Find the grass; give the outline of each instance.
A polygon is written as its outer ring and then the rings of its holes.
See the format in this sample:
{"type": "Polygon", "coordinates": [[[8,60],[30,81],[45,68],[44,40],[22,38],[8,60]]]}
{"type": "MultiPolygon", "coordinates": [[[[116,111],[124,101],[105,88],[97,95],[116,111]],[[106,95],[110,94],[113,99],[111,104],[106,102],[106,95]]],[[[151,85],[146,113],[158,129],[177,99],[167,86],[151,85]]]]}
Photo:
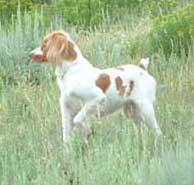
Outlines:
{"type": "MultiPolygon", "coordinates": [[[[8,33],[0,26],[0,69],[0,185],[19,185],[36,184],[47,185],[60,184],[98,185],[102,184],[121,185],[125,184],[132,185],[193,185],[194,163],[194,114],[194,108],[193,104],[194,92],[193,80],[194,76],[194,67],[192,63],[194,57],[191,52],[188,56],[177,57],[172,55],[167,62],[161,53],[156,61],[152,55],[152,62],[149,70],[156,78],[158,82],[158,90],[156,106],[157,118],[163,132],[163,136],[160,146],[155,147],[152,134],[146,131],[140,137],[133,122],[117,113],[101,120],[92,120],[94,134],[86,144],[81,137],[73,138],[68,151],[64,150],[61,135],[61,124],[58,100],[59,95],[52,67],[31,63],[28,58],[28,52],[40,42],[42,35],[53,27],[62,27],[59,20],[53,23],[50,28],[44,28],[35,17],[34,23],[30,16],[26,14],[26,18],[23,23],[15,24],[8,33]],[[36,30],[31,33],[27,30],[36,30]]],[[[99,67],[107,67],[124,63],[136,63],[143,55],[144,50],[140,49],[135,55],[130,55],[132,48],[142,44],[141,40],[133,44],[133,36],[138,35],[136,27],[144,28],[145,33],[139,33],[143,38],[149,28],[149,16],[145,19],[135,17],[117,24],[99,27],[92,31],[76,30],[75,28],[64,26],[73,36],[87,57],[95,65],[99,67]]],[[[16,22],[22,22],[19,14],[16,22]]]]}

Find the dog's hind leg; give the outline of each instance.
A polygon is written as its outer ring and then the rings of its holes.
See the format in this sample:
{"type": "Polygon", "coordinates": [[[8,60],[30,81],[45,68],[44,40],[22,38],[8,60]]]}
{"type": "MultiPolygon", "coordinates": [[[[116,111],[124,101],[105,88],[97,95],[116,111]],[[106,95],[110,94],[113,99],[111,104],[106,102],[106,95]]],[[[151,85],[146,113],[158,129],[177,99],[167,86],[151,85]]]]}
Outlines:
{"type": "Polygon", "coordinates": [[[153,104],[148,101],[142,101],[138,102],[131,102],[125,105],[124,110],[125,116],[126,114],[129,118],[131,116],[134,121],[135,122],[137,126],[141,127],[145,124],[154,131],[155,136],[158,137],[162,134],[161,130],[158,124],[155,116],[155,112],[154,109],[153,104]]]}
{"type": "Polygon", "coordinates": [[[142,115],[145,120],[145,122],[149,128],[150,127],[153,130],[156,137],[158,137],[162,135],[161,129],[160,128],[157,122],[155,114],[154,108],[152,103],[148,101],[144,101],[142,102],[141,102],[140,106],[140,110],[142,113],[142,115]]]}
{"type": "Polygon", "coordinates": [[[124,105],[123,109],[124,113],[125,114],[127,118],[132,118],[139,129],[140,127],[141,129],[143,122],[143,121],[141,113],[139,108],[138,105],[131,101],[131,102],[128,103],[124,105]]]}

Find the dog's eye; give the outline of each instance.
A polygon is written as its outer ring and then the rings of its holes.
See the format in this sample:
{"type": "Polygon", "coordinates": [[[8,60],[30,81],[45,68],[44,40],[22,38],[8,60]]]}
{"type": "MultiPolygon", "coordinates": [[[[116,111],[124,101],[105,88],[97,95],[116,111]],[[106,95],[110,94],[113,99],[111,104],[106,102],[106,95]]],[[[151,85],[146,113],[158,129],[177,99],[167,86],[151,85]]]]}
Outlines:
{"type": "Polygon", "coordinates": [[[41,50],[44,51],[47,47],[48,39],[46,39],[42,42],[41,46],[41,50]]]}
{"type": "Polygon", "coordinates": [[[44,42],[41,46],[41,50],[43,51],[46,50],[46,42],[44,42]]]}

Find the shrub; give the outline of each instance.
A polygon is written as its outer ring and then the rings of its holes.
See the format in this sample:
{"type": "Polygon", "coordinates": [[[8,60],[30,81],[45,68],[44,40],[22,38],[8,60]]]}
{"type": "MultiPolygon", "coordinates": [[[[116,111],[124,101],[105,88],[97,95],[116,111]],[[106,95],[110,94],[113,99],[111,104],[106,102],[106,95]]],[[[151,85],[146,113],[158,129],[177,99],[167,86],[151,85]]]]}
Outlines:
{"type": "Polygon", "coordinates": [[[152,16],[158,16],[165,15],[169,13],[176,7],[178,3],[177,4],[177,0],[160,0],[156,1],[150,0],[148,3],[148,5],[150,12],[152,16]]]}
{"type": "Polygon", "coordinates": [[[152,27],[150,33],[150,40],[152,49],[155,53],[158,49],[162,49],[165,55],[168,56],[173,53],[180,55],[181,52],[185,52],[187,55],[189,50],[189,45],[193,44],[192,43],[192,39],[194,35],[194,4],[189,4],[184,7],[172,13],[165,16],[158,17],[154,19],[152,27]]]}
{"type": "Polygon", "coordinates": [[[76,25],[93,26],[102,23],[105,18],[110,17],[114,19],[124,14],[129,11],[131,11],[141,6],[147,0],[88,0],[21,0],[21,4],[19,0],[11,0],[7,1],[3,0],[2,3],[0,0],[0,16],[4,18],[1,21],[1,23],[6,24],[11,16],[17,14],[18,4],[20,7],[21,13],[25,12],[25,11],[33,13],[35,9],[43,8],[46,13],[44,16],[44,21],[49,21],[53,17],[60,16],[64,18],[64,22],[68,23],[72,25],[76,25]]]}
{"type": "Polygon", "coordinates": [[[0,9],[1,23],[6,24],[10,19],[12,15],[16,15],[18,7],[20,8],[21,12],[28,11],[30,11],[35,8],[40,6],[40,5],[44,3],[38,0],[34,1],[36,0],[20,0],[22,1],[14,0],[1,0],[0,3],[0,9]]]}

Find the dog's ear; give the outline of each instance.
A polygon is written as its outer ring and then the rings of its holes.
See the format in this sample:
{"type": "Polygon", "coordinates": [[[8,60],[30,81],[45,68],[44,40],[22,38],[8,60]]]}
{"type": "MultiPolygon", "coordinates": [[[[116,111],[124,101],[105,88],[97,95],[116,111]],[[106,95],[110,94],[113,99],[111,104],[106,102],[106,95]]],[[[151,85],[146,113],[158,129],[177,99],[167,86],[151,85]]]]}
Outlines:
{"type": "Polygon", "coordinates": [[[66,41],[68,42],[64,44],[61,46],[60,52],[63,57],[68,60],[73,61],[77,58],[77,53],[74,48],[74,44],[70,41],[66,41]]]}
{"type": "Polygon", "coordinates": [[[77,57],[77,53],[74,48],[74,44],[70,41],[68,41],[68,52],[70,59],[75,60],[77,57]]]}
{"type": "Polygon", "coordinates": [[[60,56],[59,51],[54,45],[50,44],[50,47],[48,48],[47,57],[49,62],[54,64],[58,62],[60,60],[60,56]]]}
{"type": "Polygon", "coordinates": [[[52,63],[56,63],[63,59],[70,61],[74,61],[77,57],[77,53],[75,49],[74,43],[73,42],[69,40],[68,36],[64,35],[65,34],[58,32],[56,32],[52,34],[48,40],[50,40],[47,43],[48,47],[47,45],[48,50],[47,54],[48,60],[52,63]]]}

